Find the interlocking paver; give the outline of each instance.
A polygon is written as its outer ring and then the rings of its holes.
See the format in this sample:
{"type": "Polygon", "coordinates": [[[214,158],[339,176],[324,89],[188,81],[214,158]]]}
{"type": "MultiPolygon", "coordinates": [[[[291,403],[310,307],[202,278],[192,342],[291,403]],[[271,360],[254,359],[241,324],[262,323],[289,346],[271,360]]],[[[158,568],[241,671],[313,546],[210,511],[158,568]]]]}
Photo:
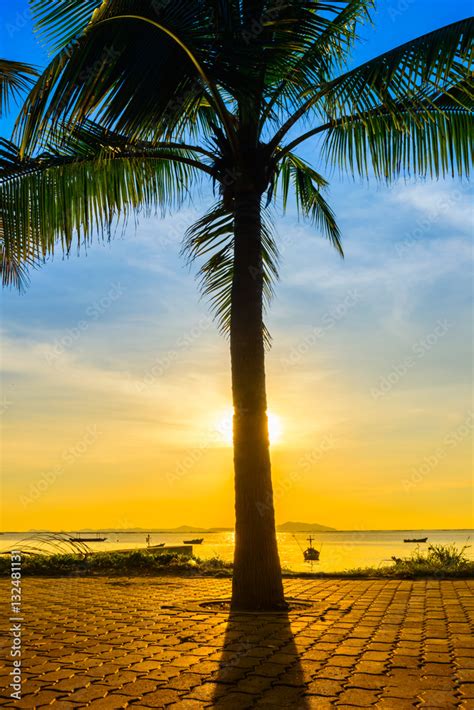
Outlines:
{"type": "MultiPolygon", "coordinates": [[[[312,612],[293,611],[286,615],[233,615],[185,610],[191,602],[230,595],[230,583],[227,579],[135,578],[115,580],[104,578],[56,579],[53,586],[48,579],[24,578],[23,583],[25,624],[23,641],[24,657],[23,697],[14,707],[89,708],[111,710],[125,707],[233,710],[283,708],[294,710],[371,707],[381,710],[448,708],[474,710],[474,648],[473,637],[474,585],[473,581],[331,580],[290,579],[284,583],[289,596],[318,600],[312,612]]],[[[3,670],[0,706],[12,707],[8,689],[9,676],[3,670]]],[[[1,580],[0,593],[7,581],[1,580]]]]}
{"type": "MultiPolygon", "coordinates": [[[[96,710],[116,710],[127,707],[130,700],[128,696],[117,694],[112,695],[94,701],[86,707],[96,710]]],[[[52,705],[52,710],[56,710],[56,704],[52,705]]]]}
{"type": "Polygon", "coordinates": [[[375,704],[377,699],[377,692],[372,690],[360,689],[347,689],[338,698],[338,703],[361,707],[368,707],[375,704]]]}

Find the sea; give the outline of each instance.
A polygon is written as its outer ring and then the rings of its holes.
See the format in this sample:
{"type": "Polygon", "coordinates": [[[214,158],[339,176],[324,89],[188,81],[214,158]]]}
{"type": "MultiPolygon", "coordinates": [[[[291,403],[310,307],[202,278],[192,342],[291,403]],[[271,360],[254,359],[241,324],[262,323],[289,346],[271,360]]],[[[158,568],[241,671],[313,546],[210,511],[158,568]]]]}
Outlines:
{"type": "MultiPolygon", "coordinates": [[[[304,562],[303,551],[308,545],[309,532],[277,533],[279,550],[282,566],[293,571],[316,571],[335,572],[362,567],[375,567],[390,564],[392,556],[401,557],[408,556],[415,550],[425,551],[430,544],[455,545],[459,548],[467,545],[466,555],[474,560],[474,529],[456,530],[360,530],[328,531],[312,533],[314,547],[320,550],[320,561],[316,563],[304,562]],[[404,543],[404,538],[421,538],[428,537],[427,543],[404,543]]],[[[194,554],[203,559],[218,557],[225,561],[232,561],[234,542],[234,532],[209,532],[193,533],[173,532],[149,532],[152,546],[163,542],[167,546],[182,545],[185,539],[204,537],[203,543],[194,547],[194,554]]],[[[64,549],[63,543],[44,540],[44,534],[19,532],[0,533],[0,553],[13,549],[35,549],[52,553],[64,549]]],[[[136,533],[117,531],[98,534],[108,539],[102,542],[89,542],[88,547],[93,551],[109,551],[123,549],[145,549],[148,530],[136,533]]],[[[97,533],[81,533],[81,536],[87,537],[97,533]]],[[[77,536],[77,530],[68,532],[77,536]]]]}

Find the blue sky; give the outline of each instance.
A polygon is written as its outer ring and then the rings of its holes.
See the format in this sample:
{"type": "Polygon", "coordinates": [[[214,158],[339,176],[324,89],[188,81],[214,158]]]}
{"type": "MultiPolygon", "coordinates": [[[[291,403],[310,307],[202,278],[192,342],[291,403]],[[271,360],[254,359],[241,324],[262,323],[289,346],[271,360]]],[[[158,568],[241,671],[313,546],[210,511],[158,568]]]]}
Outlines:
{"type": "MultiPolygon", "coordinates": [[[[401,181],[389,187],[334,176],[329,195],[344,236],[345,261],[311,227],[299,222],[292,209],[284,218],[276,208],[276,224],[281,246],[281,279],[268,321],[274,341],[267,365],[270,409],[281,418],[284,436],[273,452],[278,521],[299,518],[341,527],[466,527],[470,525],[472,326],[472,211],[468,186],[457,181],[401,181]],[[308,454],[313,464],[295,477],[308,454]]],[[[178,214],[141,220],[138,230],[131,225],[111,243],[94,243],[85,254],[64,259],[60,255],[34,274],[26,294],[3,293],[2,350],[4,405],[4,493],[21,510],[22,528],[47,526],[50,519],[67,519],[76,525],[227,524],[232,523],[231,451],[214,433],[230,404],[228,346],[209,319],[206,304],[200,301],[193,275],[179,256],[180,237],[213,199],[206,190],[178,214]],[[87,437],[86,450],[66,464],[64,454],[87,437]],[[39,482],[59,466],[60,474],[37,496],[39,482]],[[101,512],[105,496],[114,508],[105,521],[101,512]],[[90,425],[98,431],[87,439],[90,425]]],[[[389,0],[378,3],[375,29],[366,29],[353,61],[360,62],[410,38],[469,15],[473,4],[463,1],[389,0]]],[[[33,36],[26,2],[17,0],[0,9],[0,56],[42,64],[48,59],[33,36]]],[[[309,144],[302,154],[317,161],[317,150],[309,144]]],[[[12,118],[3,123],[2,135],[10,134],[12,118]]],[[[5,526],[13,528],[12,518],[5,515],[5,526]]]]}

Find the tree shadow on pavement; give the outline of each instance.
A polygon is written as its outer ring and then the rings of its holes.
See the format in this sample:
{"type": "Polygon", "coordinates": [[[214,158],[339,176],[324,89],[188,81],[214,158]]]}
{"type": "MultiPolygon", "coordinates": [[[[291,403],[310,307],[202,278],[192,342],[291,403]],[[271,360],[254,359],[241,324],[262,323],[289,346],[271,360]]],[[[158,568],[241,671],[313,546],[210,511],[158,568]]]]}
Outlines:
{"type": "Polygon", "coordinates": [[[288,614],[244,614],[234,613],[228,618],[219,670],[215,679],[216,687],[213,699],[213,707],[225,710],[244,710],[248,708],[292,708],[296,710],[305,710],[309,708],[308,700],[303,697],[305,689],[303,672],[288,614]]]}

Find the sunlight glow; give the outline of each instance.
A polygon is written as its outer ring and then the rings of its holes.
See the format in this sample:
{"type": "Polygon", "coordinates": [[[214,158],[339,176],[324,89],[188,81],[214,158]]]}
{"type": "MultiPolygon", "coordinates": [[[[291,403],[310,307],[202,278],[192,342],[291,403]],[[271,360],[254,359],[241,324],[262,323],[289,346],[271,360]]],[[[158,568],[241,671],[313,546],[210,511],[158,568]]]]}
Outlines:
{"type": "MultiPolygon", "coordinates": [[[[232,445],[233,441],[233,413],[232,410],[226,412],[217,419],[216,430],[223,441],[227,444],[232,445]]],[[[268,420],[270,444],[273,445],[279,443],[282,437],[282,425],[280,417],[271,412],[268,412],[268,420]]]]}

